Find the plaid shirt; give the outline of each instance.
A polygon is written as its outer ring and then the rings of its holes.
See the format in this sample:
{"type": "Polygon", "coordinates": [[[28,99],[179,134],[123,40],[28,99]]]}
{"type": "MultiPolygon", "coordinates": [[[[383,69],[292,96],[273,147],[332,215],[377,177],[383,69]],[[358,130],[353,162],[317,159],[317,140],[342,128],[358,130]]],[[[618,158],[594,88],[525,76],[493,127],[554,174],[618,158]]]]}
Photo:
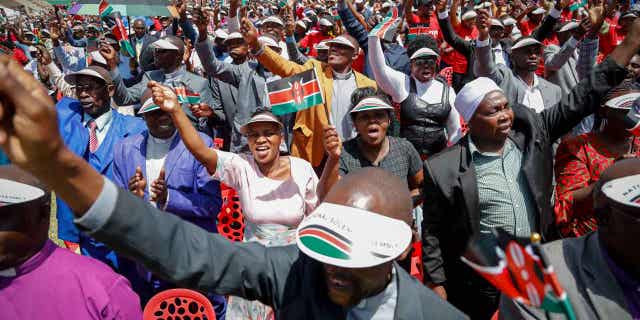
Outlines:
{"type": "Polygon", "coordinates": [[[343,148],[340,158],[339,174],[342,176],[361,168],[374,166],[384,169],[406,181],[408,177],[416,175],[422,168],[421,159],[417,151],[410,142],[403,138],[387,137],[389,141],[389,152],[376,166],[364,157],[360,151],[358,140],[359,136],[345,142],[343,148]]]}
{"type": "Polygon", "coordinates": [[[511,140],[507,139],[502,154],[480,152],[470,138],[469,147],[476,174],[478,189],[480,216],[480,234],[490,233],[491,229],[502,228],[510,234],[520,238],[529,238],[532,231],[535,231],[535,205],[524,175],[521,169],[523,154],[511,140]]]}

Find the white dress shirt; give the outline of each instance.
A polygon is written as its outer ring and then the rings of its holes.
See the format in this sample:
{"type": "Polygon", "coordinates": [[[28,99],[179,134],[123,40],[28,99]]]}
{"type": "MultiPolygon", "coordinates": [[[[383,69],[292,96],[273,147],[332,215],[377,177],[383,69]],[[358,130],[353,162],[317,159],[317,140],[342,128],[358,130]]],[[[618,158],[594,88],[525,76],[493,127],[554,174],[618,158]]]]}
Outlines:
{"type": "Polygon", "coordinates": [[[154,137],[149,133],[147,141],[145,165],[146,167],[145,178],[147,182],[147,188],[150,198],[152,197],[151,186],[152,182],[158,179],[161,170],[165,165],[165,161],[173,141],[177,133],[177,130],[172,136],[166,139],[162,139],[154,137]]]}
{"type": "Polygon", "coordinates": [[[525,85],[526,91],[522,101],[522,104],[534,110],[538,113],[542,112],[545,109],[544,102],[541,91],[539,88],[539,77],[534,74],[534,78],[533,85],[529,86],[525,81],[518,77],[514,77],[518,80],[516,81],[520,81],[525,85]]]}

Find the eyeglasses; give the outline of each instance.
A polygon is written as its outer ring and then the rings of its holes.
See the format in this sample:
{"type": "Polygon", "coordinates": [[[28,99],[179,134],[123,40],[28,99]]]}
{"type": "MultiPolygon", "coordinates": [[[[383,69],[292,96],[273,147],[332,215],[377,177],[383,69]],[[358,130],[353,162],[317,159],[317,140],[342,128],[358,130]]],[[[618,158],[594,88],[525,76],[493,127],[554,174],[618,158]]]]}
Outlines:
{"type": "Polygon", "coordinates": [[[436,64],[436,59],[428,58],[424,58],[420,59],[417,59],[411,62],[415,65],[420,67],[425,66],[430,67],[434,67],[436,64]]]}
{"type": "Polygon", "coordinates": [[[103,85],[95,84],[85,84],[81,85],[75,85],[74,88],[76,92],[84,92],[82,91],[92,92],[104,87],[103,85]]]}

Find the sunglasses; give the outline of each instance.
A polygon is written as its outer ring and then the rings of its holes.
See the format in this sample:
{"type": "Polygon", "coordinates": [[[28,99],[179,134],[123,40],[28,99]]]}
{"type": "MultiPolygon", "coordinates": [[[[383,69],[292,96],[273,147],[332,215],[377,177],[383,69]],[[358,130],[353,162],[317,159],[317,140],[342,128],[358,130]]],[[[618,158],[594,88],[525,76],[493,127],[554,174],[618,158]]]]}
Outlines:
{"type": "Polygon", "coordinates": [[[436,64],[436,59],[430,58],[419,58],[421,59],[416,59],[411,62],[416,66],[422,67],[423,66],[430,67],[434,67],[436,64]]]}

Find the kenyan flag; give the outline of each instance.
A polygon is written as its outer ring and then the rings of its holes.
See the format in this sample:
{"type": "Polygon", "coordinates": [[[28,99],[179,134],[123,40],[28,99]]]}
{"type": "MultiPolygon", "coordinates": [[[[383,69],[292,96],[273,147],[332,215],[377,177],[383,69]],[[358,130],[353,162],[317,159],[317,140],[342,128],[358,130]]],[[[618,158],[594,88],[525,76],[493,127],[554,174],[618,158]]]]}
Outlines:
{"type": "Polygon", "coordinates": [[[316,105],[323,104],[324,102],[322,94],[321,86],[314,69],[310,69],[301,73],[285,78],[267,83],[266,89],[268,94],[269,103],[271,107],[271,111],[276,115],[291,113],[310,108],[316,105]]]}
{"type": "Polygon", "coordinates": [[[108,2],[108,1],[103,0],[99,2],[98,11],[101,18],[104,18],[110,15],[113,10],[113,8],[108,2]]]}
{"type": "Polygon", "coordinates": [[[309,249],[317,253],[331,258],[345,260],[350,260],[350,256],[352,243],[350,240],[334,231],[321,225],[313,224],[301,229],[298,234],[300,241],[309,249]]]}
{"type": "Polygon", "coordinates": [[[195,104],[199,104],[201,100],[200,99],[200,94],[191,91],[186,88],[187,87],[181,86],[179,86],[174,89],[178,98],[178,101],[181,103],[195,104]]]}
{"type": "Polygon", "coordinates": [[[119,11],[112,11],[112,7],[108,5],[103,9],[102,7],[106,1],[102,1],[100,5],[100,15],[102,19],[106,24],[111,31],[111,32],[118,41],[120,46],[123,53],[127,53],[129,57],[135,57],[135,52],[129,40],[128,35],[123,23],[121,15],[119,11]],[[105,13],[110,12],[107,14],[105,13]]]}
{"type": "Polygon", "coordinates": [[[401,18],[398,13],[398,8],[394,7],[390,13],[377,25],[370,31],[369,36],[376,36],[381,39],[392,42],[396,30],[401,21],[401,18]]]}

